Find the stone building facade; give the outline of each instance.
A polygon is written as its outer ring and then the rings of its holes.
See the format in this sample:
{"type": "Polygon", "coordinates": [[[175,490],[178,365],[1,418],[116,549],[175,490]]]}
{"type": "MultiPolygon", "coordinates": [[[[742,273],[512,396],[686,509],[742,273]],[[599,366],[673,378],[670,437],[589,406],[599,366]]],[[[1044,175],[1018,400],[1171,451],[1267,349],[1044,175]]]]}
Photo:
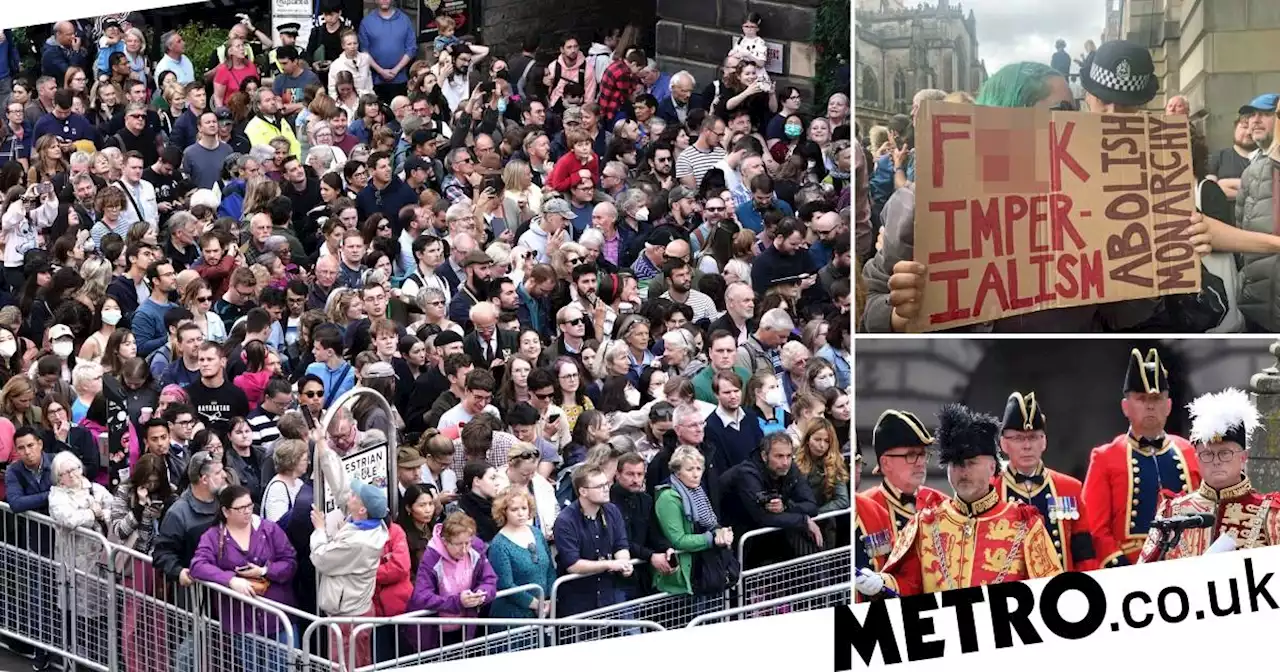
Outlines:
{"type": "Polygon", "coordinates": [[[912,96],[919,90],[929,88],[975,93],[987,77],[985,65],[979,58],[975,14],[945,0],[938,0],[936,6],[905,7],[902,0],[858,0],[855,16],[854,62],[856,117],[863,127],[886,122],[891,115],[910,112],[912,96]]]}
{"type": "Polygon", "coordinates": [[[1162,89],[1150,107],[1162,109],[1168,96],[1178,93],[1187,96],[1192,111],[1207,110],[1204,126],[1211,148],[1230,146],[1238,108],[1259,94],[1280,92],[1280,52],[1273,47],[1280,38],[1280,4],[1274,0],[1109,0],[1118,6],[1121,27],[1118,36],[1143,44],[1150,49],[1162,80],[1162,89]]]}
{"type": "Polygon", "coordinates": [[[657,0],[656,52],[658,62],[666,72],[689,71],[697,81],[697,90],[716,78],[723,59],[731,49],[748,14],[754,12],[763,16],[759,36],[776,48],[781,67],[770,68],[770,76],[779,87],[793,85],[800,89],[805,100],[812,100],[815,54],[811,39],[819,0],[657,0]]]}

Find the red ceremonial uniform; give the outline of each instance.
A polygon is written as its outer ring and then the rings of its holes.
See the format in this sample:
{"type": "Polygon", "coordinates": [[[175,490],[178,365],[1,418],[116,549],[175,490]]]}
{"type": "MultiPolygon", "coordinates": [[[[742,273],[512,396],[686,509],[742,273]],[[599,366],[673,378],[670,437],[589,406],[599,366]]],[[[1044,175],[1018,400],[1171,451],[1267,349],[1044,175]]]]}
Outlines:
{"type": "Polygon", "coordinates": [[[1133,435],[1125,434],[1117,437],[1111,442],[1093,449],[1083,489],[1083,495],[1099,565],[1103,568],[1135,563],[1146,540],[1153,520],[1169,498],[1199,488],[1201,479],[1199,465],[1191,444],[1184,438],[1167,434],[1158,447],[1142,445],[1133,435]]]}
{"type": "Polygon", "coordinates": [[[994,478],[993,483],[1001,499],[1010,503],[1032,505],[1040,512],[1062,566],[1067,571],[1088,571],[1098,568],[1096,553],[1082,497],[1082,483],[1078,480],[1040,465],[1035,474],[1028,476],[1017,474],[1009,467],[994,478]]]}
{"type": "Polygon", "coordinates": [[[873,488],[864,491],[860,494],[869,498],[888,512],[892,521],[895,532],[901,530],[916,512],[917,508],[916,501],[924,501],[927,497],[943,501],[948,496],[937,490],[922,485],[914,495],[905,493],[885,481],[873,488]]]}
{"type": "Polygon", "coordinates": [[[922,497],[920,510],[899,534],[889,559],[881,573],[887,587],[902,596],[1054,576],[1062,572],[1062,567],[1039,513],[1033,506],[1003,502],[994,488],[984,497],[971,505],[953,498],[940,501],[922,497]]]}
{"type": "MultiPolygon", "coordinates": [[[[1280,494],[1272,493],[1265,495],[1254,490],[1248,478],[1244,478],[1241,483],[1217,491],[1203,482],[1196,491],[1167,501],[1160,512],[1161,517],[1210,513],[1216,518],[1214,528],[1189,529],[1183,530],[1178,544],[1165,555],[1164,560],[1203,555],[1212,543],[1223,534],[1235,539],[1237,549],[1255,548],[1274,545],[1280,542],[1280,494]]],[[[1139,562],[1157,561],[1161,536],[1160,531],[1152,529],[1141,551],[1139,562]]]]}
{"type": "MultiPolygon", "coordinates": [[[[889,514],[885,508],[866,495],[860,493],[855,495],[854,511],[855,517],[855,567],[879,571],[884,564],[892,550],[896,533],[889,514]]],[[[855,602],[863,601],[862,596],[855,591],[855,602]]]]}

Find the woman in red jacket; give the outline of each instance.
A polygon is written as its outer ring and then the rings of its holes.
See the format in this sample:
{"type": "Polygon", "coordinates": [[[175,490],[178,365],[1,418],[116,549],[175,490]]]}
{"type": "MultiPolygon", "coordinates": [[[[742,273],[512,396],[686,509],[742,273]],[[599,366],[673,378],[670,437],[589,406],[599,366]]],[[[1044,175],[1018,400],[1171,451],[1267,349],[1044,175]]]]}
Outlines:
{"type": "MultiPolygon", "coordinates": [[[[410,571],[411,562],[406,535],[402,528],[388,519],[387,524],[389,536],[384,548],[377,572],[373,603],[376,617],[391,617],[403,615],[413,591],[413,578],[410,571]]],[[[376,663],[395,659],[403,650],[398,644],[397,628],[391,624],[375,628],[373,646],[376,663]]]]}
{"type": "Polygon", "coordinates": [[[592,150],[593,140],[591,136],[579,130],[566,131],[566,141],[571,150],[557,161],[546,183],[552,189],[559,192],[568,192],[585,177],[590,177],[593,185],[598,183],[599,167],[599,160],[592,150]],[[583,170],[588,171],[588,175],[581,174],[583,170]]]}

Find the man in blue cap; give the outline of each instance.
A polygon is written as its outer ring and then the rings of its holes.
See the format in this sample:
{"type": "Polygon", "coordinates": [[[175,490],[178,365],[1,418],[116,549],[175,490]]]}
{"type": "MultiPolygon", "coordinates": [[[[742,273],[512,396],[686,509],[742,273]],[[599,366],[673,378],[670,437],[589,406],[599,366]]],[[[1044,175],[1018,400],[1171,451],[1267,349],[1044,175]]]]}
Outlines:
{"type": "Polygon", "coordinates": [[[1239,115],[1249,117],[1249,130],[1255,144],[1256,148],[1250,157],[1251,161],[1265,155],[1270,147],[1274,136],[1277,106],[1280,101],[1280,94],[1272,93],[1260,94],[1247,104],[1239,108],[1239,115]]]}

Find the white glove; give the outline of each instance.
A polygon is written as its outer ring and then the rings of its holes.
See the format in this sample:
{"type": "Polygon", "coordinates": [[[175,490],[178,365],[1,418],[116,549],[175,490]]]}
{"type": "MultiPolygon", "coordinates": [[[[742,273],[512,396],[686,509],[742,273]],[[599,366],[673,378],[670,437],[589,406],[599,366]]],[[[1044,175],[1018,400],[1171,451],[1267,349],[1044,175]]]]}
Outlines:
{"type": "Polygon", "coordinates": [[[1236,551],[1237,545],[1234,538],[1229,535],[1223,534],[1206,550],[1205,554],[1212,554],[1226,552],[1236,551]]]}
{"type": "Polygon", "coordinates": [[[884,580],[878,573],[868,572],[860,570],[855,577],[855,587],[857,591],[863,595],[868,597],[877,595],[883,591],[885,584],[884,580]]]}

